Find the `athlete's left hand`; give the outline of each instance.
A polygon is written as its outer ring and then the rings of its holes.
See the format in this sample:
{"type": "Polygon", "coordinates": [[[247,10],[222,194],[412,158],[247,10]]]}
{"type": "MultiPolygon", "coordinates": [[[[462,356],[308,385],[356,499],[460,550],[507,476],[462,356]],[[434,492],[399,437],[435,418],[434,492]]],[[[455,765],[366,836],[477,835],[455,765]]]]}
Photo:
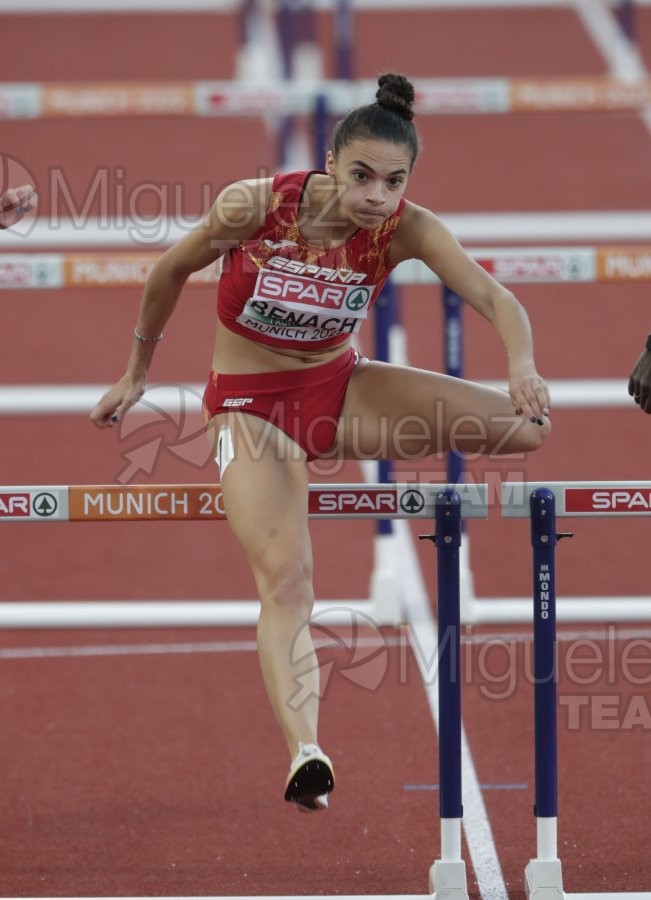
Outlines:
{"type": "Polygon", "coordinates": [[[533,369],[526,372],[512,372],[510,377],[509,392],[516,414],[525,416],[542,424],[543,418],[549,415],[550,405],[550,396],[549,389],[544,379],[533,369]]]}

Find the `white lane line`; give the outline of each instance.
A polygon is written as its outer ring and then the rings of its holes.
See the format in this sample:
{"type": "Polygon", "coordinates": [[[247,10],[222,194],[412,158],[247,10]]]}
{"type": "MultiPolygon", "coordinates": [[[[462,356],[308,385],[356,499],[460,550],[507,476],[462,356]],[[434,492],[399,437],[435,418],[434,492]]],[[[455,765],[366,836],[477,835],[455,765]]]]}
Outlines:
{"type": "MultiPolygon", "coordinates": [[[[257,652],[257,644],[255,640],[243,641],[189,642],[169,643],[106,645],[85,645],[49,647],[0,648],[0,660],[39,659],[152,655],[203,654],[207,653],[214,654],[236,652],[257,652]]],[[[349,652],[352,647],[381,648],[401,646],[406,643],[406,638],[399,636],[378,636],[374,637],[334,638],[329,640],[314,638],[314,644],[317,649],[343,650],[349,652]]]]}
{"type": "MultiPolygon", "coordinates": [[[[601,54],[608,67],[610,76],[627,83],[648,79],[649,74],[638,50],[622,31],[617,22],[611,6],[604,0],[576,0],[576,8],[583,25],[601,54]]],[[[651,133],[651,109],[640,111],[640,117],[647,130],[651,133]]]]}
{"type": "Polygon", "coordinates": [[[612,12],[610,5],[602,0],[576,0],[576,8],[582,23],[608,66],[610,76],[625,82],[633,82],[646,77],[646,72],[640,54],[623,33],[612,12]]]}
{"type": "MultiPolygon", "coordinates": [[[[184,642],[142,644],[94,645],[84,645],[41,647],[0,648],[0,660],[68,658],[77,657],[101,657],[143,655],[161,655],[242,652],[255,652],[258,646],[254,640],[246,641],[184,642]]],[[[651,627],[629,628],[611,626],[606,629],[563,631],[557,632],[557,642],[562,643],[578,641],[611,642],[651,639],[651,627]]],[[[461,634],[461,643],[468,646],[494,644],[498,645],[528,643],[534,639],[531,631],[510,633],[506,632],[479,634],[461,634]]],[[[409,645],[410,641],[407,635],[396,636],[358,637],[354,639],[354,646],[367,648],[398,647],[409,645]]],[[[326,647],[337,649],[349,649],[342,643],[340,648],[334,641],[320,641],[315,637],[315,646],[319,649],[326,647]]]]}
{"type": "Polygon", "coordinates": [[[180,643],[105,645],[86,645],[47,647],[4,648],[0,649],[0,660],[43,659],[85,657],[99,657],[206,653],[249,652],[257,650],[256,641],[228,641],[204,643],[180,643]]]}

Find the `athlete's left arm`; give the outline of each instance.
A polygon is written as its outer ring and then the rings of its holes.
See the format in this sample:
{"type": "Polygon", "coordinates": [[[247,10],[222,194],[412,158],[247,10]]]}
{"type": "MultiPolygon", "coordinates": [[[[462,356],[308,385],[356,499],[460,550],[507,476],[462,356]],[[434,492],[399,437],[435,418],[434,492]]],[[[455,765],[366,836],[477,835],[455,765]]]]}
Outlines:
{"type": "Polygon", "coordinates": [[[445,284],[493,325],[505,348],[508,363],[510,395],[516,410],[540,420],[550,404],[548,387],[536,370],[531,329],[527,313],[512,292],[501,285],[469,256],[444,224],[428,210],[407,202],[392,244],[391,262],[395,264],[404,259],[414,258],[422,260],[445,284]]]}

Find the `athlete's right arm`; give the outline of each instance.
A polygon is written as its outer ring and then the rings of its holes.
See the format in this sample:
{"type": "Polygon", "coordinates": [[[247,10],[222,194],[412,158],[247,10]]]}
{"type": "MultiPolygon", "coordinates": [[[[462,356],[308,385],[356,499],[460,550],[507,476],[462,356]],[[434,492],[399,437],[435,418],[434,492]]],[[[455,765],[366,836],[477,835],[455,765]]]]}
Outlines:
{"type": "Polygon", "coordinates": [[[129,408],[141,398],[146,388],[146,377],[157,343],[154,339],[161,335],[174,310],[186,281],[191,274],[206,267],[244,240],[250,238],[264,221],[271,191],[271,179],[236,182],[222,191],[202,224],[164,253],[156,262],[147,280],[143,293],[136,328],[141,340],[134,338],[125,374],[99,401],[89,417],[99,427],[109,427],[121,419],[129,408]],[[153,339],[143,342],[142,337],[153,339]]]}

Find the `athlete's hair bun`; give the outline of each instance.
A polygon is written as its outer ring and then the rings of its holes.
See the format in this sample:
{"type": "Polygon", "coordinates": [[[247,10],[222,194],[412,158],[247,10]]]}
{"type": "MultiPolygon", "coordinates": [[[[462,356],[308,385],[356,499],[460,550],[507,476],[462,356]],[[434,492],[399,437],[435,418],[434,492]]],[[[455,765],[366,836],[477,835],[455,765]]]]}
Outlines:
{"type": "Polygon", "coordinates": [[[331,150],[336,158],[341,149],[358,140],[380,140],[407,146],[411,157],[411,167],[415,163],[420,147],[418,136],[413,122],[414,112],[412,107],[415,97],[414,87],[408,79],[401,75],[388,73],[379,77],[375,102],[369,103],[351,110],[346,116],[337,123],[331,141],[331,150]]]}
{"type": "Polygon", "coordinates": [[[376,94],[376,98],[378,105],[391,110],[410,121],[414,118],[413,104],[415,97],[415,93],[413,85],[404,75],[388,73],[381,76],[378,80],[379,89],[376,94]]]}

